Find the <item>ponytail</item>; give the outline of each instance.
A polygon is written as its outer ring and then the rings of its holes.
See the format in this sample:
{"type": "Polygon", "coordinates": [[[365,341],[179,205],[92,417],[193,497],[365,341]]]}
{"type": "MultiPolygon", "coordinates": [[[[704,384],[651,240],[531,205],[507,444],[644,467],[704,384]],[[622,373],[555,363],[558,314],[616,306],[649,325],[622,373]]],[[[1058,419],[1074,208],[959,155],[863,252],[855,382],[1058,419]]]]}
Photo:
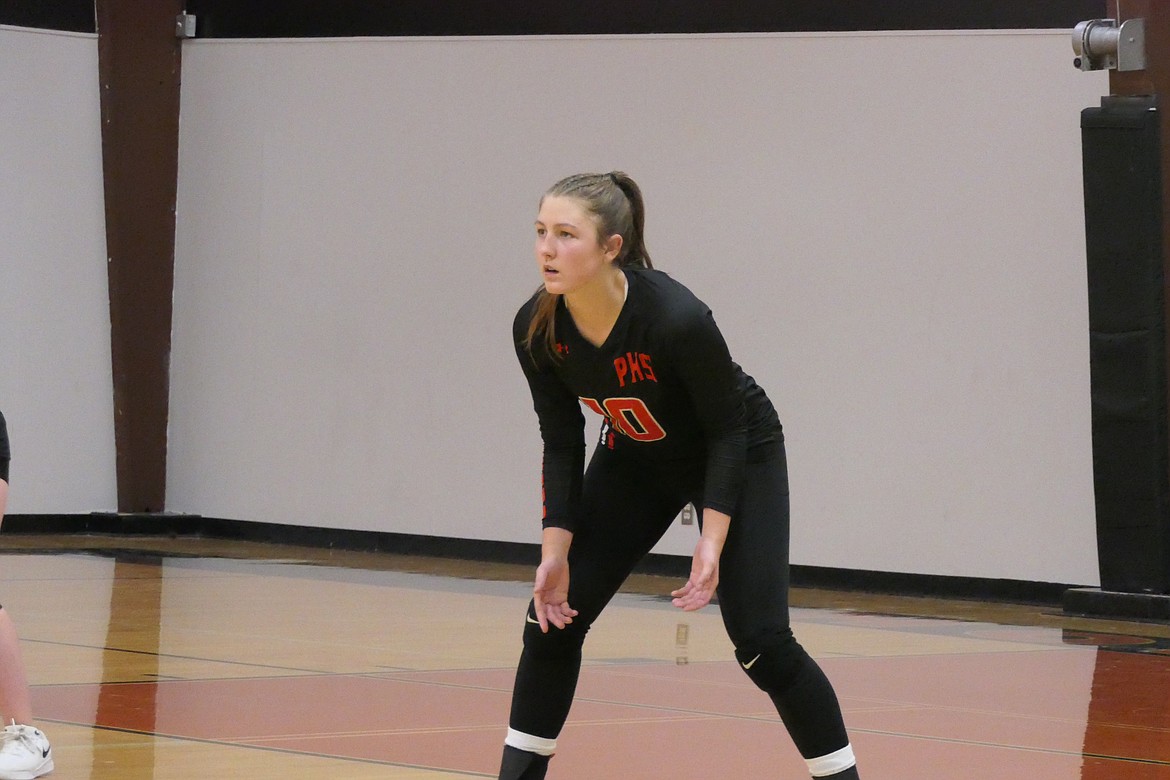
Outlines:
{"type": "Polygon", "coordinates": [[[619,188],[627,201],[629,212],[629,226],[628,231],[602,229],[601,234],[606,236],[618,233],[623,237],[623,249],[617,260],[619,267],[634,267],[653,268],[650,256],[645,244],[644,233],[645,207],[641,189],[633,179],[623,172],[617,171],[608,174],[613,184],[619,188]]]}

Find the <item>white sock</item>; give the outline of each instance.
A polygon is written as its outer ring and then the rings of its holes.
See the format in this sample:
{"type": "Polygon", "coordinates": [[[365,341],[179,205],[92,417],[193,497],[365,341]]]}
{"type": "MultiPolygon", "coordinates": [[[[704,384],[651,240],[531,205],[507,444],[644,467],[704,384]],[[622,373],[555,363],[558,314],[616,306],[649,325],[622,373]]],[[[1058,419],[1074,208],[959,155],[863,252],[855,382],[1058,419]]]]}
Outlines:
{"type": "Polygon", "coordinates": [[[806,760],[810,773],[814,777],[827,777],[854,766],[856,762],[851,746],[847,744],[844,748],[820,757],[806,760]]]}
{"type": "Polygon", "coordinates": [[[505,744],[517,749],[543,756],[552,756],[555,752],[557,743],[555,739],[549,739],[532,735],[509,728],[505,740],[505,744]]]}

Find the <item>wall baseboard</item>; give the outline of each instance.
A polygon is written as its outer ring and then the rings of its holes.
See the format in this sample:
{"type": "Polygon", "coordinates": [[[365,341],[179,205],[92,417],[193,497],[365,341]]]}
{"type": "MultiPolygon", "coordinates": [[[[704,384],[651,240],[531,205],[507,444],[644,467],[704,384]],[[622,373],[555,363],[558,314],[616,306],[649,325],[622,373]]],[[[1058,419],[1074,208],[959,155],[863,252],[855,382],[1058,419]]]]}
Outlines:
{"type": "MultiPolygon", "coordinates": [[[[423,556],[501,563],[537,565],[540,553],[539,544],[301,526],[204,517],[199,515],[94,513],[73,515],[13,514],[5,517],[2,528],[3,534],[92,534],[126,536],[196,537],[423,556]]],[[[1071,584],[844,569],[793,564],[790,569],[792,586],[895,595],[1053,605],[1060,606],[1070,588],[1083,587],[1071,584]]],[[[686,578],[690,568],[689,556],[651,554],[638,566],[638,573],[686,578]]]]}

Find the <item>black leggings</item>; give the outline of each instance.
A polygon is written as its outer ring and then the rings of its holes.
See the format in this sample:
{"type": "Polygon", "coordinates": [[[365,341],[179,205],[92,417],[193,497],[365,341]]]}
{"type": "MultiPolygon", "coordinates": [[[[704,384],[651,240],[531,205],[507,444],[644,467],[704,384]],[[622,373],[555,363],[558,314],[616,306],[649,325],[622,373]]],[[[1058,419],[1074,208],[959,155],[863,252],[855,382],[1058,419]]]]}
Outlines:
{"type": "MultiPolygon", "coordinates": [[[[639,561],[652,549],[687,502],[702,510],[703,461],[657,463],[599,446],[586,470],[583,488],[583,514],[569,551],[570,581],[568,603],[579,613],[564,630],[551,627],[546,635],[531,623],[525,623],[524,646],[516,676],[510,720],[512,730],[547,739],[556,739],[568,716],[579,673],[585,634],[639,561]]],[[[848,739],[834,690],[822,671],[794,639],[789,625],[788,594],[789,501],[786,459],[782,442],[758,447],[749,452],[745,481],[720,560],[719,607],[738,660],[752,681],[771,697],[797,748],[806,759],[827,755],[847,746],[848,739]]]]}

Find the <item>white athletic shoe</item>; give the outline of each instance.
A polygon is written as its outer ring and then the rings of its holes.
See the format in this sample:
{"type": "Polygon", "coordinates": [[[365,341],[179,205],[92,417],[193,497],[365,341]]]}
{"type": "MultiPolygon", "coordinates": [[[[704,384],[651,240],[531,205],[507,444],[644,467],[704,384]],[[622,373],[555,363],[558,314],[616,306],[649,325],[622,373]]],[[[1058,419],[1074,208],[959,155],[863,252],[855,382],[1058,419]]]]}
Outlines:
{"type": "Polygon", "coordinates": [[[0,780],[30,780],[52,772],[54,768],[50,743],[43,732],[31,726],[12,723],[0,730],[0,780]]]}

